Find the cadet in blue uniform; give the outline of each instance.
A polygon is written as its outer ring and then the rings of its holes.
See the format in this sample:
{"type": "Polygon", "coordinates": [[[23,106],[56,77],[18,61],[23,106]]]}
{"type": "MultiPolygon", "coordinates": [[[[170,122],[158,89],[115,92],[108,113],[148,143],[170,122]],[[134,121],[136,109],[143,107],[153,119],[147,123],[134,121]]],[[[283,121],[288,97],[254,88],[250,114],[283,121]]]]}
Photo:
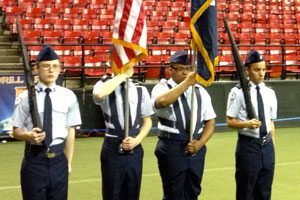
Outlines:
{"type": "Polygon", "coordinates": [[[16,101],[14,114],[12,119],[13,123],[13,136],[18,139],[26,141],[25,155],[23,159],[21,171],[21,183],[23,200],[66,200],[68,191],[68,172],[71,173],[71,165],[74,148],[75,126],[80,125],[81,121],[78,101],[74,93],[70,90],[56,85],[55,82],[61,70],[61,64],[58,57],[50,46],[44,46],[37,57],[37,62],[35,68],[39,78],[39,82],[36,86],[36,94],[38,110],[43,127],[33,127],[28,102],[28,92],[26,91],[20,94],[16,101]]]}
{"type": "Polygon", "coordinates": [[[273,121],[277,116],[277,100],[274,91],[263,83],[266,67],[265,61],[256,50],[251,50],[246,59],[245,66],[245,70],[249,77],[250,81],[250,94],[253,106],[259,119],[248,119],[243,92],[240,87],[234,87],[229,94],[227,106],[227,121],[228,127],[238,129],[238,140],[236,150],[236,172],[235,176],[236,180],[236,200],[267,200],[271,199],[271,189],[273,180],[275,157],[273,144],[275,136],[275,130],[273,121]]]}
{"type": "Polygon", "coordinates": [[[201,183],[203,174],[206,149],[205,145],[213,133],[215,125],[215,119],[216,115],[213,108],[210,97],[206,90],[195,81],[195,77],[196,73],[192,71],[188,54],[184,51],[178,51],[171,56],[170,63],[171,79],[167,80],[163,79],[153,88],[151,98],[155,108],[155,112],[159,120],[158,126],[159,130],[159,140],[155,151],[162,180],[164,195],[163,199],[168,200],[196,200],[201,192],[201,183]],[[195,90],[193,132],[193,140],[189,143],[190,117],[191,99],[192,85],[195,85],[195,90]],[[186,154],[187,151],[190,155],[186,154]]]}
{"type": "Polygon", "coordinates": [[[125,80],[133,75],[133,69],[131,68],[126,71],[122,74],[115,76],[108,80],[103,79],[96,83],[93,92],[94,101],[96,104],[101,106],[104,116],[106,125],[106,132],[104,142],[101,153],[102,189],[103,200],[135,200],[139,199],[140,188],[141,184],[142,169],[143,149],[141,145],[142,140],[146,137],[152,126],[151,116],[154,112],[152,106],[150,96],[146,88],[141,86],[136,86],[133,82],[129,81],[129,108],[130,112],[129,117],[129,136],[124,139],[124,101],[125,87],[125,80]],[[124,151],[129,151],[132,153],[121,153],[120,151],[120,144],[124,151]]]}

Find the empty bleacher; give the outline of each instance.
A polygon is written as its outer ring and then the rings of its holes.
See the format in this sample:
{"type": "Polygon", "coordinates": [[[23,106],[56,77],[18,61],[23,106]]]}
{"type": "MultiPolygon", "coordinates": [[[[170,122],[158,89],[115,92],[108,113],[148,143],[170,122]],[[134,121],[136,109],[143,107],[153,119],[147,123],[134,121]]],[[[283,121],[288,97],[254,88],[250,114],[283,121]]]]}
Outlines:
{"type": "MultiPolygon", "coordinates": [[[[12,35],[16,33],[15,14],[19,14],[25,42],[28,46],[29,57],[31,61],[35,60],[38,50],[42,47],[39,45],[51,44],[62,58],[67,76],[77,76],[82,73],[84,68],[91,67],[84,72],[89,76],[96,76],[103,75],[107,70],[104,66],[108,61],[107,55],[112,36],[114,16],[117,0],[1,0],[0,6],[5,14],[5,27],[12,35]]],[[[299,41],[300,27],[297,23],[300,19],[300,0],[242,0],[238,1],[228,0],[218,0],[218,19],[219,65],[215,67],[216,79],[229,74],[232,80],[236,78],[234,63],[227,34],[224,27],[221,11],[225,11],[233,34],[243,59],[244,59],[252,47],[258,49],[265,58],[268,66],[266,78],[284,78],[288,75],[295,74],[294,78],[299,78],[299,66],[300,52],[299,41]]],[[[146,74],[141,80],[166,77],[169,73],[160,65],[168,64],[170,56],[177,50],[183,49],[189,51],[191,35],[189,29],[191,0],[148,0],[144,2],[146,14],[149,57],[139,64],[147,66],[138,68],[137,72],[146,74]]]]}

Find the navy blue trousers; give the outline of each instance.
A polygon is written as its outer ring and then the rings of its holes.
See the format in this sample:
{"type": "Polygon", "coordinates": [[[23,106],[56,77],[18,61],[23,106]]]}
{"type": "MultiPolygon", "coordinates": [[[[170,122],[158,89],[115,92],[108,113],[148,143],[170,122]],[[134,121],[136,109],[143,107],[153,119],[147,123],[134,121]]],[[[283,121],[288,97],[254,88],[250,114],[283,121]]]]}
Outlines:
{"type": "Polygon", "coordinates": [[[101,161],[102,183],[102,190],[103,200],[138,200],[139,198],[141,184],[142,170],[143,149],[141,145],[136,146],[132,154],[119,154],[118,151],[121,141],[116,138],[105,137],[105,138],[101,152],[101,161]]]}
{"type": "Polygon", "coordinates": [[[236,180],[236,200],[271,200],[271,191],[274,173],[275,155],[273,143],[271,139],[264,145],[258,143],[253,140],[246,137],[239,137],[237,144],[236,153],[236,172],[235,176],[236,180]]]}
{"type": "Polygon", "coordinates": [[[204,166],[206,150],[205,146],[193,156],[186,156],[183,154],[186,143],[178,141],[170,140],[162,140],[160,139],[157,144],[155,154],[158,160],[158,164],[160,173],[162,180],[164,196],[163,199],[166,200],[197,200],[200,194],[201,190],[201,183],[203,175],[204,166]]]}
{"type": "Polygon", "coordinates": [[[21,171],[21,184],[22,190],[23,200],[66,200],[68,191],[68,164],[67,159],[64,153],[61,153],[60,155],[53,158],[41,157],[29,156],[25,156],[23,159],[21,171]]]}

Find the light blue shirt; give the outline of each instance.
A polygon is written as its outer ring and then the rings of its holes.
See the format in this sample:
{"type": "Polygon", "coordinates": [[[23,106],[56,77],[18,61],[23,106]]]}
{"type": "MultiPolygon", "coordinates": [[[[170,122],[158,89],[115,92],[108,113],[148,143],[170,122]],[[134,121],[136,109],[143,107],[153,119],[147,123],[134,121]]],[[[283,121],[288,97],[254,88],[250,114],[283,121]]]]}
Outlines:
{"type": "MultiPolygon", "coordinates": [[[[81,124],[81,119],[78,101],[76,96],[72,91],[68,89],[54,84],[49,88],[51,89],[50,96],[52,104],[52,122],[53,126],[52,137],[52,142],[50,146],[63,143],[68,134],[68,127],[76,126],[81,124]]],[[[16,127],[21,128],[25,131],[31,131],[33,127],[31,116],[29,109],[28,98],[28,91],[26,90],[19,95],[16,100],[14,113],[12,118],[13,126],[16,127]]],[[[37,105],[40,118],[42,124],[43,124],[44,108],[44,102],[46,94],[45,90],[46,86],[41,83],[38,83],[35,88],[36,88],[36,93],[37,105]]]]}
{"type": "MultiPolygon", "coordinates": [[[[151,102],[150,96],[146,88],[147,87],[140,86],[136,86],[133,82],[129,81],[129,92],[128,90],[130,112],[132,121],[133,124],[135,122],[137,109],[138,99],[137,87],[141,87],[142,89],[141,110],[141,117],[144,118],[150,116],[154,113],[151,102]]],[[[124,129],[124,112],[123,108],[124,104],[122,97],[121,91],[121,87],[120,85],[116,88],[114,92],[116,93],[116,101],[117,113],[111,113],[109,100],[109,96],[104,97],[101,101],[96,97],[95,96],[95,91],[101,92],[101,88],[102,88],[104,82],[100,80],[95,84],[93,92],[93,97],[94,103],[101,106],[102,111],[106,114],[111,117],[117,117],[120,124],[123,129],[124,129]]],[[[106,125],[106,128],[116,129],[112,123],[105,121],[106,125]]]]}
{"type": "MultiPolygon", "coordinates": [[[[228,98],[227,107],[227,111],[226,116],[235,118],[239,121],[247,121],[251,119],[248,119],[245,101],[243,92],[241,88],[234,87],[229,94],[228,98]]],[[[263,82],[259,84],[260,90],[261,95],[264,103],[264,109],[267,132],[271,132],[271,120],[276,119],[277,117],[277,99],[274,90],[268,87],[263,82]]],[[[257,116],[258,116],[257,93],[256,85],[252,82],[250,82],[250,94],[252,103],[257,116]]],[[[259,128],[253,129],[243,128],[238,131],[240,134],[252,137],[259,138],[259,128]]]]}
{"type": "MultiPolygon", "coordinates": [[[[210,96],[204,88],[201,85],[197,84],[195,86],[195,90],[199,90],[201,97],[202,101],[201,108],[201,121],[207,121],[216,118],[216,115],[212,105],[210,96]]],[[[157,97],[169,90],[168,84],[172,86],[172,89],[178,85],[172,78],[168,80],[162,79],[153,89],[151,95],[152,104],[155,105],[155,101],[157,97]]],[[[176,121],[176,117],[172,103],[171,105],[165,108],[157,108],[156,109],[154,105],[154,110],[157,116],[161,118],[166,119],[173,121],[176,121]]],[[[193,124],[193,130],[195,130],[196,125],[198,105],[197,98],[196,94],[194,94],[194,101],[193,124]]],[[[178,129],[169,127],[162,125],[159,121],[158,128],[163,131],[166,131],[179,134],[180,133],[178,129]]],[[[192,85],[184,93],[189,107],[191,110],[192,89],[192,85]]],[[[184,110],[182,105],[181,98],[178,98],[180,108],[182,117],[184,124],[184,128],[186,123],[185,124],[186,118],[185,120],[184,110]]],[[[203,130],[203,126],[199,131],[200,134],[203,130]]]]}

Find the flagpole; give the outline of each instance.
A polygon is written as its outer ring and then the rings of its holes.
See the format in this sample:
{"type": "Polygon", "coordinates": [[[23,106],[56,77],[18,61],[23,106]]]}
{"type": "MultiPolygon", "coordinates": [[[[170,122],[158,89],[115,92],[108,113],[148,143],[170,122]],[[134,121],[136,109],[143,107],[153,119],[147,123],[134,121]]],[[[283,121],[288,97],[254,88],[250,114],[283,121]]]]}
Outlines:
{"type": "MultiPolygon", "coordinates": [[[[193,133],[194,127],[193,129],[194,122],[193,124],[194,114],[194,97],[195,89],[195,85],[192,86],[191,101],[191,109],[190,124],[189,141],[191,142],[193,139],[193,133]]],[[[193,49],[192,58],[192,70],[195,71],[196,56],[197,52],[197,49],[196,42],[193,49]]]]}
{"type": "Polygon", "coordinates": [[[129,96],[128,98],[129,91],[129,78],[126,78],[126,82],[125,97],[125,113],[124,130],[125,128],[124,138],[127,138],[129,135],[129,96]]]}

